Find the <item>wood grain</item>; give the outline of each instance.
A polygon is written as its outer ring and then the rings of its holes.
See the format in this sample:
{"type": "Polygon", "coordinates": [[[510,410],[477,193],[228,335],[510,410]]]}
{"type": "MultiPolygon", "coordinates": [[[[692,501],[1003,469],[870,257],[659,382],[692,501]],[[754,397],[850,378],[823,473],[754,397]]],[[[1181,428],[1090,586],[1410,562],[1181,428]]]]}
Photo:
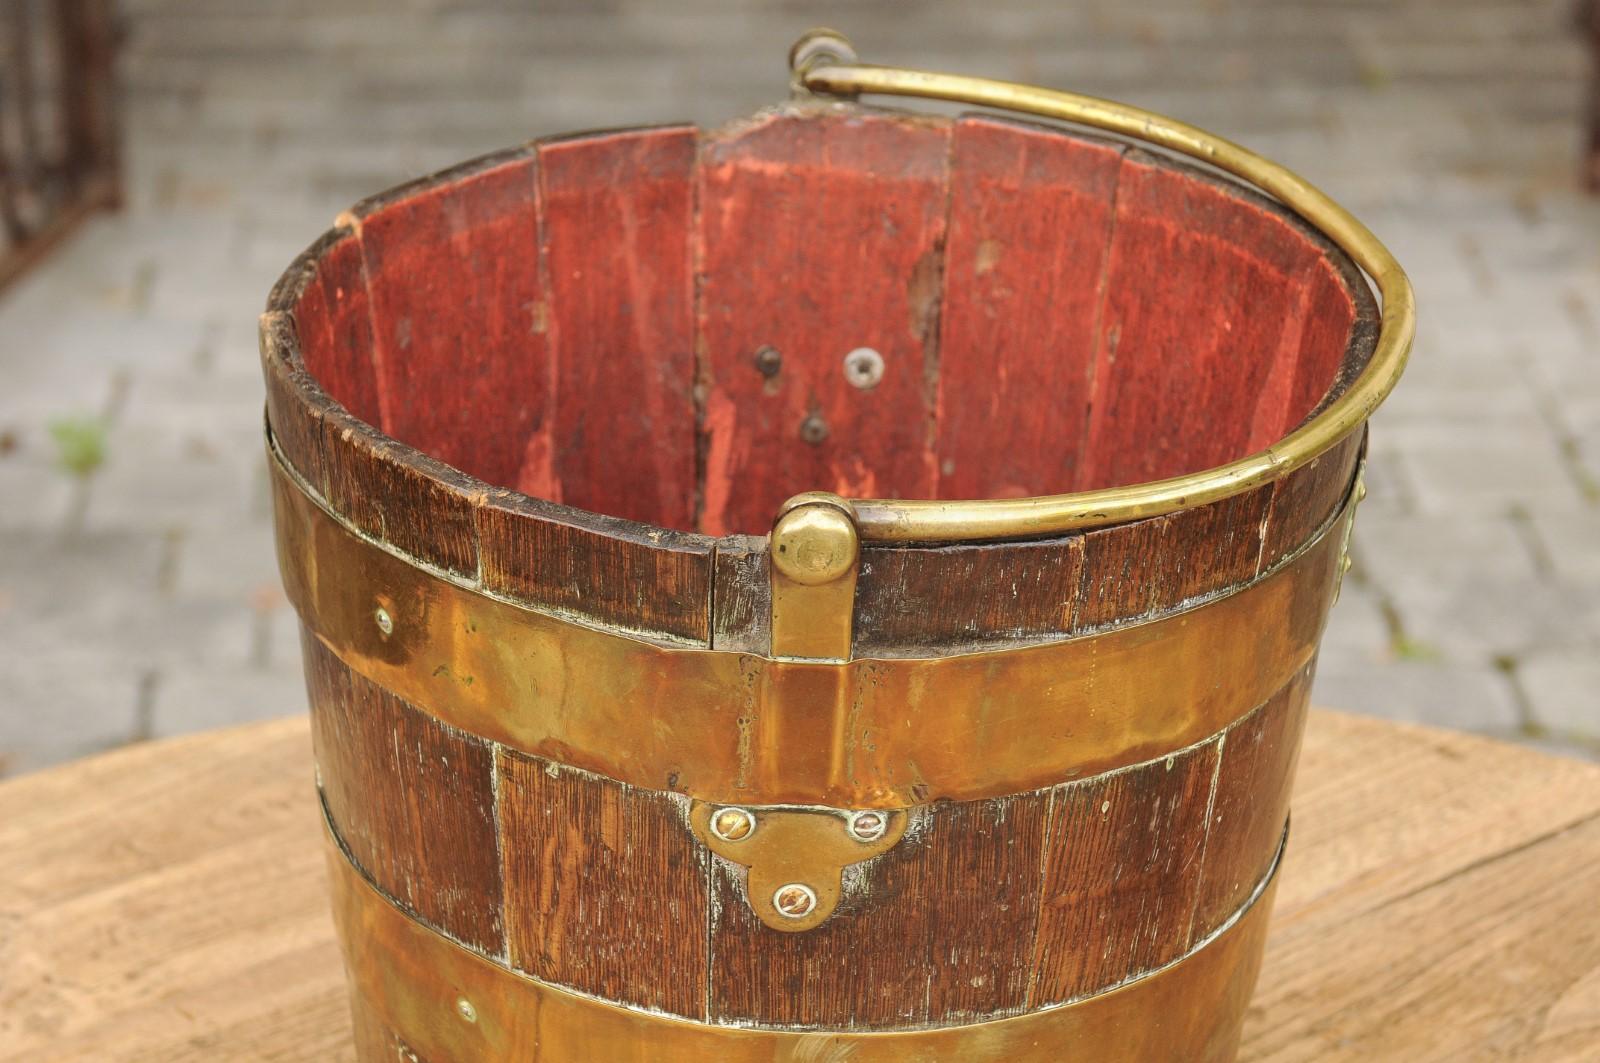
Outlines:
{"type": "Polygon", "coordinates": [[[1313,666],[1308,664],[1279,694],[1228,730],[1224,738],[1203,849],[1196,870],[1199,880],[1189,941],[1201,941],[1232,915],[1246,901],[1276,857],[1289,811],[1289,799],[1303,731],[1313,666]]]}
{"type": "Polygon", "coordinates": [[[1070,491],[1077,481],[1086,425],[1115,194],[1122,147],[1062,134],[1059,130],[985,118],[963,118],[954,125],[950,178],[949,239],[944,278],[937,411],[938,492],[942,498],[1017,497],[1070,491]]]}
{"type": "Polygon", "coordinates": [[[481,581],[484,588],[535,605],[570,610],[616,627],[710,644],[711,564],[714,541],[706,536],[661,530],[615,518],[559,507],[509,491],[494,490],[478,503],[472,515],[481,558],[481,581]]]}
{"type": "MultiPolygon", "coordinates": [[[[1240,1063],[1587,1063],[1600,1047],[1600,931],[1593,917],[1600,876],[1600,768],[1467,735],[1313,711],[1296,786],[1294,835],[1282,877],[1263,976],[1247,1023],[1240,1063]]],[[[0,783],[0,924],[0,1058],[10,1063],[209,1063],[220,1058],[299,1063],[350,1063],[355,1059],[345,985],[327,906],[306,719],[302,717],[147,744],[0,783]]]]}
{"type": "Polygon", "coordinates": [[[364,533],[430,565],[469,579],[479,574],[479,547],[474,515],[485,492],[482,485],[440,461],[380,434],[336,405],[324,413],[324,457],[327,483],[325,499],[329,508],[364,533]]]}
{"type": "MultiPolygon", "coordinates": [[[[283,308],[291,311],[297,323],[305,368],[332,397],[358,418],[372,425],[382,424],[384,415],[374,354],[372,316],[360,240],[346,226],[333,228],[307,253],[314,263],[314,274],[299,297],[283,308]]],[[[274,298],[270,306],[287,301],[274,298]]]]}
{"type": "Polygon", "coordinates": [[[1210,179],[1137,150],[1124,158],[1119,183],[1091,401],[1089,432],[1078,488],[1085,489],[1154,480],[1204,469],[1247,454],[1260,424],[1282,427],[1306,309],[1305,276],[1320,249],[1286,214],[1233,185],[1210,179]]]}
{"type": "Polygon", "coordinates": [[[504,954],[501,872],[498,862],[492,751],[484,741],[449,728],[352,672],[308,632],[302,638],[312,712],[313,738],[322,792],[336,833],[352,859],[382,891],[426,922],[488,955],[504,954]]]}
{"type": "Polygon", "coordinates": [[[544,330],[546,287],[540,268],[534,151],[520,147],[479,159],[362,203],[349,216],[360,238],[372,308],[379,391],[385,397],[383,431],[449,465],[494,484],[524,486],[536,493],[549,482],[551,366],[544,330]]]}
{"type": "Polygon", "coordinates": [[[1040,792],[1020,797],[938,806],[886,855],[859,866],[860,884],[825,924],[799,935],[773,931],[758,923],[743,895],[741,870],[719,859],[713,860],[710,1013],[714,1019],[871,1028],[952,1022],[1019,1011],[1027,996],[1026,945],[1032,940],[1039,895],[1039,854],[1048,797],[1040,792]]]}
{"type": "Polygon", "coordinates": [[[949,129],[947,122],[869,113],[844,120],[817,115],[782,113],[763,116],[706,138],[701,149],[701,266],[699,328],[706,393],[703,420],[705,463],[702,529],[711,534],[767,532],[785,498],[801,490],[828,490],[863,497],[930,497],[937,481],[931,448],[932,380],[936,375],[949,129]],[[872,388],[858,389],[844,379],[844,356],[865,345],[885,360],[883,379],[872,388]],[[770,345],[782,364],[770,377],[757,367],[757,352],[770,345]],[[809,419],[815,435],[802,436],[809,419]]]}
{"type": "Polygon", "coordinates": [[[705,1017],[707,957],[706,853],[685,826],[685,802],[503,750],[499,753],[500,839],[505,882],[507,934],[510,964],[539,978],[611,1000],[691,1018],[705,1017]]]}
{"type": "Polygon", "coordinates": [[[1194,910],[1207,828],[1206,810],[1217,771],[1218,749],[1213,741],[1160,761],[1055,789],[1043,848],[1044,877],[1030,1007],[1048,1006],[1084,996],[1169,962],[1184,951],[1194,910]]]}
{"type": "Polygon", "coordinates": [[[696,484],[694,401],[693,175],[696,153],[696,130],[682,126],[545,141],[538,148],[542,236],[550,299],[548,338],[559,400],[553,409],[550,499],[597,512],[688,531],[694,528],[696,484]]]}

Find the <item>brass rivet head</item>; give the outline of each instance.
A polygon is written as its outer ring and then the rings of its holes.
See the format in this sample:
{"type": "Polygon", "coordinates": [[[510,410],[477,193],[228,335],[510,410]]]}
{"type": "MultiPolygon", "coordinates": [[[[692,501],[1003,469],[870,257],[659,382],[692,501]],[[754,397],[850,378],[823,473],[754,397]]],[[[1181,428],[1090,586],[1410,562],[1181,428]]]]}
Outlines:
{"type": "Polygon", "coordinates": [[[815,909],[817,902],[816,894],[810,887],[799,883],[791,883],[778,888],[773,895],[773,907],[783,916],[794,919],[804,918],[815,909]]]}
{"type": "Polygon", "coordinates": [[[734,807],[719,809],[711,818],[711,830],[720,839],[731,842],[741,841],[751,836],[754,832],[756,824],[754,816],[745,809],[734,807]]]}
{"type": "Polygon", "coordinates": [[[772,564],[787,578],[798,584],[816,586],[834,582],[849,573],[856,563],[859,547],[859,537],[853,520],[840,509],[828,504],[807,504],[789,511],[780,518],[773,530],[771,542],[772,564]]]}
{"type": "Polygon", "coordinates": [[[374,620],[382,636],[386,638],[392,634],[394,629],[394,620],[386,608],[379,606],[374,613],[374,620]]]}
{"type": "Polygon", "coordinates": [[[849,818],[849,833],[858,840],[865,842],[875,841],[883,836],[888,827],[888,817],[881,812],[868,810],[853,813],[849,818]]]}
{"type": "Polygon", "coordinates": [[[474,1005],[466,997],[459,997],[456,1002],[456,1010],[459,1016],[468,1023],[476,1023],[477,1019],[477,1013],[474,1005]]]}

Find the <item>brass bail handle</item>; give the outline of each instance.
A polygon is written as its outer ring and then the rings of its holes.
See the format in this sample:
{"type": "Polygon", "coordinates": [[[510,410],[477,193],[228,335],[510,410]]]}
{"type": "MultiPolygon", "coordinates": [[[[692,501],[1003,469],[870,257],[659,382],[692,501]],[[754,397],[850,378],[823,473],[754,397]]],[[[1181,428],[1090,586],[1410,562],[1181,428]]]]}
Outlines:
{"type": "Polygon", "coordinates": [[[1243,493],[1306,465],[1358,428],[1394,387],[1409,355],[1415,328],[1414,296],[1409,280],[1393,256],[1358,219],[1293,172],[1214,134],[1153,112],[1089,96],[1003,81],[860,63],[848,39],[832,29],[816,29],[801,37],[790,51],[792,82],[798,92],[849,100],[866,93],[935,99],[990,107],[1095,128],[1162,147],[1230,173],[1284,204],[1328,237],[1371,278],[1383,303],[1380,331],[1370,363],[1344,393],[1292,433],[1263,450],[1221,466],[1165,480],[1085,492],[1017,499],[933,500],[837,499],[829,503],[851,515],[859,540],[874,542],[949,542],[1043,537],[1170,513],[1243,493]]]}

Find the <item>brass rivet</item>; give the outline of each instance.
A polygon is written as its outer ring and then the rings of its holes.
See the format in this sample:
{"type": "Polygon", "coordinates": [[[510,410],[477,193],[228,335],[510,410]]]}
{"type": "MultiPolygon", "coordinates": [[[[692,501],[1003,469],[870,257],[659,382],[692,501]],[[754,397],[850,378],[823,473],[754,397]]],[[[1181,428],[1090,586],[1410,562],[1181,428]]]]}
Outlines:
{"type": "Polygon", "coordinates": [[[792,883],[780,887],[773,895],[773,905],[778,912],[788,918],[799,919],[809,915],[816,907],[817,899],[813,890],[804,884],[792,883]]]}
{"type": "Polygon", "coordinates": [[[756,350],[753,361],[757,369],[763,377],[770,379],[778,375],[782,366],[782,355],[777,349],[769,345],[763,345],[756,350]]]}
{"type": "Polygon", "coordinates": [[[888,817],[881,812],[868,810],[853,813],[849,819],[849,830],[852,836],[861,841],[866,842],[874,841],[882,837],[886,831],[888,824],[888,817]]]}
{"type": "Polygon", "coordinates": [[[866,390],[875,387],[882,379],[884,372],[884,361],[880,353],[869,347],[860,347],[851,351],[845,356],[843,364],[846,377],[850,384],[856,388],[866,390]]]}
{"type": "Polygon", "coordinates": [[[802,440],[812,445],[819,445],[829,436],[829,429],[826,423],[820,415],[812,414],[807,416],[800,426],[800,435],[802,440]]]}
{"type": "Polygon", "coordinates": [[[754,832],[756,824],[754,816],[745,809],[734,807],[719,809],[713,816],[711,822],[712,832],[722,840],[733,842],[744,840],[754,832]]]}
{"type": "Polygon", "coordinates": [[[477,1013],[473,1004],[466,997],[459,997],[456,1002],[456,1009],[459,1016],[464,1020],[470,1023],[476,1023],[477,1019],[477,1013]]]}
{"type": "Polygon", "coordinates": [[[771,539],[772,564],[788,579],[805,586],[816,586],[833,582],[848,573],[856,562],[859,546],[859,535],[851,518],[839,508],[825,503],[814,503],[800,506],[784,514],[775,525],[771,539]]]}
{"type": "Polygon", "coordinates": [[[380,633],[386,638],[392,634],[394,629],[394,623],[391,615],[384,607],[380,606],[375,610],[374,618],[380,633]]]}

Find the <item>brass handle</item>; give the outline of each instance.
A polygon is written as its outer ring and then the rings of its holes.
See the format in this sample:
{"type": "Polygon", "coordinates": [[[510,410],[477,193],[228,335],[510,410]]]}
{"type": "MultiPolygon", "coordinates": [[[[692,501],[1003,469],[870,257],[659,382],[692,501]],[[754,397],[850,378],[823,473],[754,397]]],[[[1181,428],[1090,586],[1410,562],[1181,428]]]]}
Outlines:
{"type": "Polygon", "coordinates": [[[987,106],[1097,128],[1158,145],[1226,171],[1281,202],[1327,236],[1373,279],[1382,302],[1380,330],[1372,360],[1344,394],[1292,433],[1265,449],[1221,466],[1174,478],[1100,490],[1027,498],[950,501],[865,499],[848,501],[863,542],[944,542],[1041,537],[1163,514],[1237,495],[1307,464],[1365,421],[1394,387],[1409,356],[1415,329],[1414,294],[1406,274],[1383,244],[1350,213],[1296,174],[1234,143],[1193,126],[1135,107],[1078,94],[989,79],[861,64],[848,41],[832,30],[815,30],[799,39],[790,53],[794,85],[805,92],[846,97],[867,93],[918,97],[987,106]]]}

